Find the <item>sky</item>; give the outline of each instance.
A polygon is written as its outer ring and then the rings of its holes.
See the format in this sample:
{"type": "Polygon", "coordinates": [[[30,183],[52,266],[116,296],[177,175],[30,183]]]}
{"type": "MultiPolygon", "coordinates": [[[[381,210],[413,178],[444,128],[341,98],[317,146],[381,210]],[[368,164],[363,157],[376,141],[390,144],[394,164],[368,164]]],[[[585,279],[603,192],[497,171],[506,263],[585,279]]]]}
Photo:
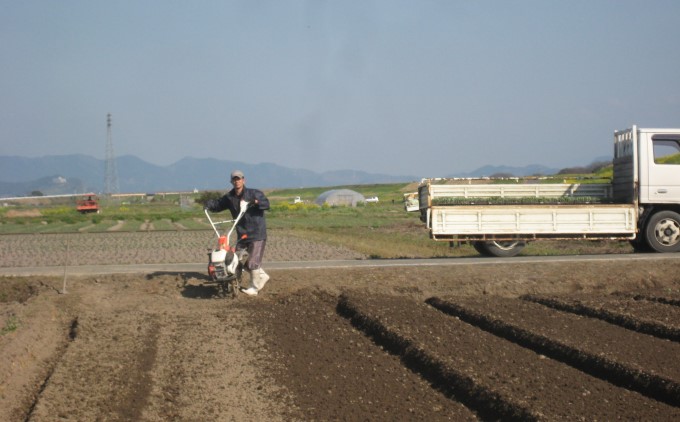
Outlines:
{"type": "Polygon", "coordinates": [[[465,0],[342,0],[245,0],[241,1],[99,0],[0,0],[0,155],[35,157],[83,153],[103,160],[106,156],[107,114],[112,116],[111,138],[116,156],[133,155],[153,164],[169,165],[185,157],[214,158],[255,164],[264,162],[319,172],[346,169],[393,175],[436,177],[473,170],[484,165],[521,166],[539,164],[554,168],[589,164],[594,158],[612,155],[613,131],[630,127],[680,127],[680,1],[674,0],[465,0]]]}

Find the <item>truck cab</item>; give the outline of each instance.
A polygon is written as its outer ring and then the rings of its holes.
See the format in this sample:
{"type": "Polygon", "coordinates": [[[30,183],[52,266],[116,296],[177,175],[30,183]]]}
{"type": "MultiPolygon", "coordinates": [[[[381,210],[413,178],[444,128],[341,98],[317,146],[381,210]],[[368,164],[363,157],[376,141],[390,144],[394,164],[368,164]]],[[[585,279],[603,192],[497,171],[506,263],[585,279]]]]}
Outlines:
{"type": "Polygon", "coordinates": [[[663,129],[640,129],[638,133],[640,162],[639,169],[640,193],[639,200],[641,204],[672,204],[677,206],[680,202],[680,131],[663,129]]]}

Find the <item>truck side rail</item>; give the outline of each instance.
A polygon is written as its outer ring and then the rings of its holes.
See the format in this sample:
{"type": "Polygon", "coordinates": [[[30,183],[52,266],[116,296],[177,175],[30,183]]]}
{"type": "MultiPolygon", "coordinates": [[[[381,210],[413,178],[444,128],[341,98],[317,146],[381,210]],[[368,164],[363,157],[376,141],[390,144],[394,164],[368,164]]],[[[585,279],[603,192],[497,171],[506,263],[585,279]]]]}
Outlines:
{"type": "Polygon", "coordinates": [[[536,198],[547,197],[582,196],[605,198],[611,198],[612,194],[611,184],[520,184],[516,185],[508,184],[453,185],[441,185],[429,184],[429,194],[430,198],[452,197],[475,198],[502,197],[500,198],[511,197],[515,198],[522,197],[532,197],[536,198]]]}

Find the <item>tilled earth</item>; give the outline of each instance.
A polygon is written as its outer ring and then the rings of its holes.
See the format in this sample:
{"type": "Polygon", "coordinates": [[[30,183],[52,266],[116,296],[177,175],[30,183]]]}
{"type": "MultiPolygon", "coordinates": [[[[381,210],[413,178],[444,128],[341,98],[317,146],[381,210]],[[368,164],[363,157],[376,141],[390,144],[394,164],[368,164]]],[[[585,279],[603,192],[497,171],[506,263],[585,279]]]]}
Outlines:
{"type": "MultiPolygon", "coordinates": [[[[257,298],[222,299],[204,274],[183,272],[85,277],[0,278],[0,421],[106,421],[379,420],[680,420],[680,258],[665,259],[521,264],[484,264],[452,266],[287,270],[271,271],[272,280],[257,298]]],[[[347,249],[318,245],[299,239],[303,244],[289,249],[308,251],[307,259],[363,258],[347,249]]],[[[1,266],[23,266],[3,254],[1,266]]],[[[278,261],[286,258],[284,249],[271,248],[278,261]]],[[[278,239],[270,243],[293,245],[297,239],[278,239]]]]}

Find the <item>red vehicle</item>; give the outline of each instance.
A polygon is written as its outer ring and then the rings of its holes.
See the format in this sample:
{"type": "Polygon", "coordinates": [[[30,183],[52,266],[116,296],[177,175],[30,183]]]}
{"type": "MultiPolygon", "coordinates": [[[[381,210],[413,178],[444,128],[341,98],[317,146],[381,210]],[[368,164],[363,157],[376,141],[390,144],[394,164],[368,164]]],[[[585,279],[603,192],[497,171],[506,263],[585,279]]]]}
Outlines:
{"type": "Polygon", "coordinates": [[[99,213],[100,210],[98,202],[98,197],[93,193],[89,193],[84,195],[81,199],[76,200],[76,207],[77,211],[84,214],[87,213],[99,213]]]}

